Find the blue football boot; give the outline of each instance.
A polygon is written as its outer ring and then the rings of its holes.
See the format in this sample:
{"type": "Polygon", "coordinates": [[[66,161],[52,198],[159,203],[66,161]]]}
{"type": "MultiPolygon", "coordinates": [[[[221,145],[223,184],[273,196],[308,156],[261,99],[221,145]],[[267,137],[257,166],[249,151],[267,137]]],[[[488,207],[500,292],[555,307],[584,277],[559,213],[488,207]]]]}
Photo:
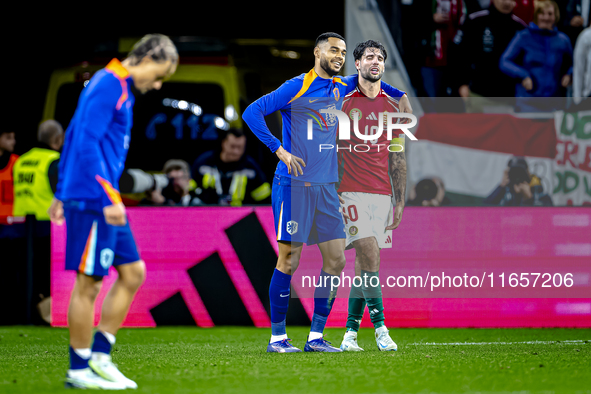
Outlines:
{"type": "Polygon", "coordinates": [[[316,339],[307,341],[304,348],[304,352],[342,352],[342,350],[336,347],[333,347],[330,342],[326,341],[323,337],[316,339]]]}
{"type": "Polygon", "coordinates": [[[280,341],[269,343],[267,348],[267,352],[288,353],[297,352],[301,352],[301,350],[291,345],[288,341],[291,341],[291,339],[287,338],[280,341]]]}

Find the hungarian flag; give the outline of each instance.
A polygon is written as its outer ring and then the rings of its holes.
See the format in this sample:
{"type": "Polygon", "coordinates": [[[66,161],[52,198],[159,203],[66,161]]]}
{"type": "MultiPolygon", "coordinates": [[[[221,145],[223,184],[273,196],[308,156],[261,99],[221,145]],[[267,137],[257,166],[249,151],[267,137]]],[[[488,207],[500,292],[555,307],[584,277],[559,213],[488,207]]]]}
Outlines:
{"type": "Polygon", "coordinates": [[[540,119],[520,118],[506,114],[427,114],[420,119],[416,135],[419,141],[413,141],[406,144],[408,151],[408,169],[409,185],[413,185],[422,179],[435,176],[441,178],[445,186],[447,196],[454,205],[481,205],[483,200],[500,184],[509,161],[514,156],[521,156],[525,158],[531,174],[539,177],[545,193],[552,195],[554,187],[554,161],[557,150],[557,141],[555,119],[540,119]]]}

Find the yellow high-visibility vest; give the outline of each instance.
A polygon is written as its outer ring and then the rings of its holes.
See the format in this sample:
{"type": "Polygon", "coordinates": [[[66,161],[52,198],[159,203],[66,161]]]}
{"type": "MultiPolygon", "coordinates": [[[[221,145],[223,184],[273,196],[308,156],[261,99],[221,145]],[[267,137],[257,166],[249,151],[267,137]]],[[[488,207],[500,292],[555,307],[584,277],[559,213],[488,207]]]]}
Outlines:
{"type": "Polygon", "coordinates": [[[54,194],[51,188],[48,176],[49,167],[52,162],[60,157],[59,152],[47,149],[39,148],[33,148],[28,152],[21,156],[16,162],[13,169],[14,183],[14,215],[18,216],[35,215],[37,220],[49,220],[48,210],[54,197],[54,194]]]}

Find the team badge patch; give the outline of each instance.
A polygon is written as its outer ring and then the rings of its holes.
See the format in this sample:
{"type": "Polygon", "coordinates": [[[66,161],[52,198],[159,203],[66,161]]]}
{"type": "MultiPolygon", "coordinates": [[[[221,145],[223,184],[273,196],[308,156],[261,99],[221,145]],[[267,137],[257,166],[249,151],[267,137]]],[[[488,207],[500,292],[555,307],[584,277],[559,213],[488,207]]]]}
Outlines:
{"type": "Polygon", "coordinates": [[[109,267],[113,264],[114,258],[114,253],[111,249],[107,248],[106,248],[102,250],[101,249],[100,258],[100,263],[103,268],[106,269],[111,268],[109,267]]]}
{"type": "Polygon", "coordinates": [[[358,228],[356,226],[352,226],[351,228],[350,226],[349,233],[352,237],[353,236],[357,235],[358,231],[358,228]]]}
{"type": "Polygon", "coordinates": [[[340,98],[340,92],[338,88],[336,86],[333,90],[333,93],[336,101],[338,101],[340,98]]]}
{"type": "Polygon", "coordinates": [[[354,114],[356,113],[358,114],[357,118],[360,119],[362,119],[362,111],[357,108],[353,108],[349,113],[349,118],[350,116],[351,120],[355,120],[354,118],[354,114]]]}
{"type": "Polygon", "coordinates": [[[297,232],[298,228],[298,223],[294,221],[290,221],[286,223],[287,227],[287,232],[291,235],[295,234],[297,232]]]}

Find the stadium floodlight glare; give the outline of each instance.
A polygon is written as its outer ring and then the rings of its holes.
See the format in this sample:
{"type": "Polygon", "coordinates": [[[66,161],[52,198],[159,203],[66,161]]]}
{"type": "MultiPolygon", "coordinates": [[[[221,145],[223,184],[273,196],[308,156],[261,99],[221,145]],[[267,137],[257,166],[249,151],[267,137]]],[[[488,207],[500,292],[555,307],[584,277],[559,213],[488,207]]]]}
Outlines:
{"type": "Polygon", "coordinates": [[[229,129],[229,123],[222,118],[220,117],[216,117],[214,121],[215,126],[220,129],[225,131],[229,129]]]}
{"type": "Polygon", "coordinates": [[[194,113],[193,114],[197,116],[200,116],[202,113],[203,112],[201,107],[200,106],[195,104],[191,104],[190,110],[194,113]]]}
{"type": "Polygon", "coordinates": [[[230,122],[235,120],[238,119],[238,115],[233,105],[229,104],[231,105],[226,106],[225,111],[225,119],[230,122]]]}
{"type": "Polygon", "coordinates": [[[182,110],[187,110],[189,107],[189,103],[187,101],[183,100],[182,100],[178,102],[178,108],[182,110]]]}

